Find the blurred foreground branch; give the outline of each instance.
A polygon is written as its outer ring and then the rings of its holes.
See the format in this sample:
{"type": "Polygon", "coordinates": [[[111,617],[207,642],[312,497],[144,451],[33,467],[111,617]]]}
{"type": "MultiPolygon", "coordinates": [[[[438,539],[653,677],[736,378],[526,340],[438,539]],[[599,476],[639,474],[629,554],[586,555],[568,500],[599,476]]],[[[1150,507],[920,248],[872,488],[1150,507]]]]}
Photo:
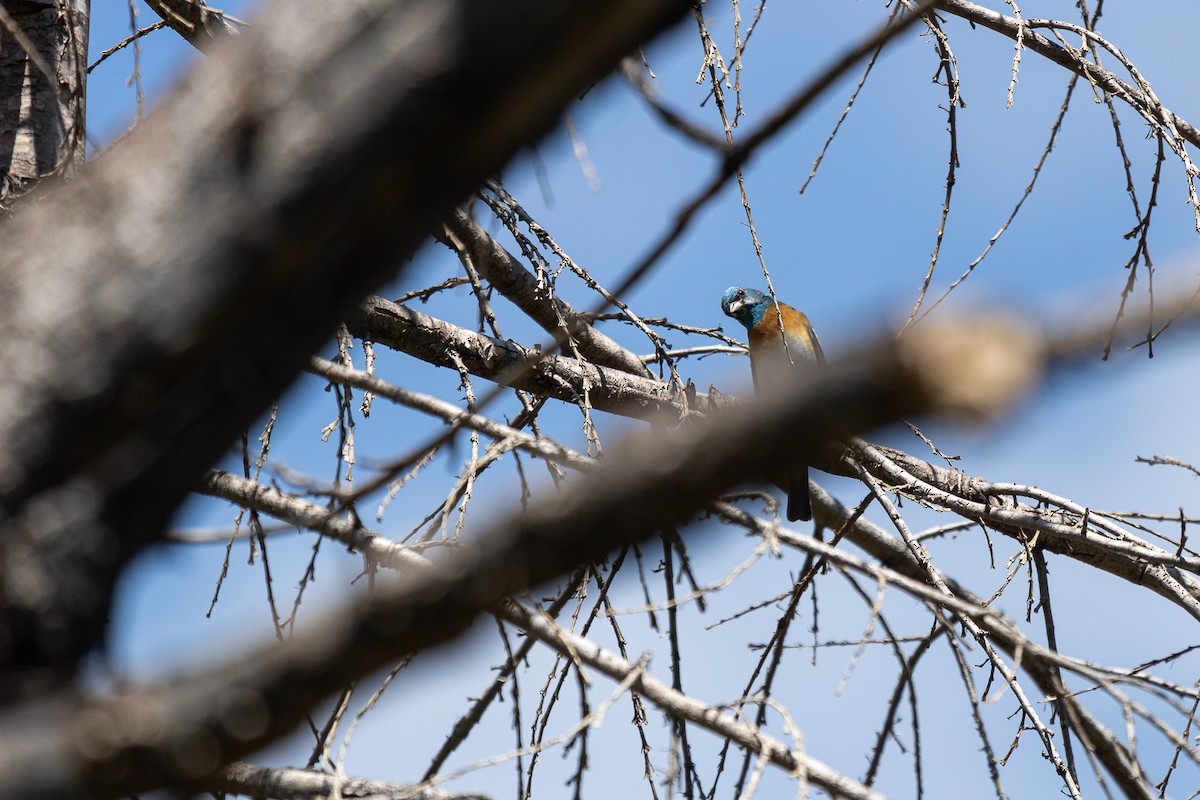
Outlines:
{"type": "MultiPolygon", "coordinates": [[[[809,455],[808,462],[826,472],[856,478],[859,466],[903,494],[954,512],[1022,542],[1034,531],[1041,533],[1040,546],[1138,584],[1146,584],[1200,620],[1200,559],[1160,548],[1115,523],[1048,492],[1010,484],[999,484],[936,465],[886,447],[833,443],[809,455]],[[1035,501],[1032,505],[1018,502],[1022,495],[1035,501]]],[[[740,403],[739,399],[702,394],[683,399],[665,383],[637,377],[560,356],[542,356],[377,298],[370,298],[351,329],[353,333],[439,365],[450,365],[449,352],[457,353],[474,375],[573,403],[590,387],[589,400],[601,410],[637,417],[661,415],[672,421],[692,411],[708,412],[740,403]]],[[[973,379],[965,367],[970,360],[1005,347],[993,328],[983,325],[970,336],[965,328],[949,336],[937,325],[926,331],[918,327],[908,347],[920,352],[943,406],[972,414],[994,414],[993,401],[1001,397],[994,379],[1007,369],[998,363],[991,379],[973,379]]],[[[1085,362],[1110,335],[1110,325],[1094,322],[1055,332],[1048,341],[1049,355],[1060,368],[1073,368],[1085,362]]],[[[328,365],[319,372],[386,395],[387,382],[355,380],[348,370],[328,365]]],[[[1176,294],[1174,303],[1159,306],[1174,317],[1194,313],[1194,304],[1187,295],[1176,294]]],[[[1031,361],[1016,364],[1009,379],[1030,380],[1037,365],[1031,361]]],[[[1124,336],[1136,331],[1143,317],[1132,314],[1120,330],[1124,336]]],[[[461,411],[444,409],[435,412],[452,423],[461,411]]],[[[1015,338],[1013,347],[1035,357],[1022,337],[1015,338]]],[[[471,427],[493,436],[498,434],[467,423],[471,427]]],[[[817,519],[829,525],[818,508],[817,519]]],[[[756,477],[770,479],[771,470],[756,477]]]]}
{"type": "Polygon", "coordinates": [[[79,704],[68,698],[36,704],[37,718],[29,721],[26,709],[14,708],[0,722],[0,786],[12,788],[11,797],[28,795],[31,774],[48,783],[58,796],[118,796],[150,786],[187,784],[205,778],[225,763],[290,730],[315,703],[347,683],[403,655],[452,640],[484,609],[668,526],[683,523],[716,496],[751,477],[763,478],[789,459],[809,456],[827,441],[844,438],[903,415],[940,411],[973,416],[994,413],[1028,388],[1036,375],[1036,348],[1015,346],[1024,339],[1001,325],[989,324],[990,337],[967,325],[934,331],[939,337],[972,343],[955,374],[975,387],[965,394],[946,384],[918,335],[882,342],[830,367],[819,379],[790,393],[705,419],[674,432],[657,431],[619,449],[587,477],[586,491],[567,491],[505,521],[446,558],[398,583],[385,581],[363,604],[339,610],[282,645],[261,648],[209,672],[109,700],[79,704]],[[983,380],[992,389],[985,398],[974,391],[983,380]],[[326,658],[332,652],[354,652],[355,658],[326,658]],[[30,771],[29,762],[58,766],[30,771]]]}
{"type": "Polygon", "coordinates": [[[0,698],[23,697],[72,678],[79,659],[103,639],[115,577],[135,553],[159,538],[187,492],[252,419],[276,399],[334,328],[368,292],[393,275],[439,219],[551,125],[581,91],[606,75],[622,57],[687,12],[681,0],[624,0],[599,7],[592,3],[351,0],[334,2],[276,2],[246,35],[214,42],[207,57],[157,111],[75,180],[7,222],[0,282],[0,344],[7,374],[0,384],[0,486],[0,553],[7,602],[0,606],[0,698]]]}

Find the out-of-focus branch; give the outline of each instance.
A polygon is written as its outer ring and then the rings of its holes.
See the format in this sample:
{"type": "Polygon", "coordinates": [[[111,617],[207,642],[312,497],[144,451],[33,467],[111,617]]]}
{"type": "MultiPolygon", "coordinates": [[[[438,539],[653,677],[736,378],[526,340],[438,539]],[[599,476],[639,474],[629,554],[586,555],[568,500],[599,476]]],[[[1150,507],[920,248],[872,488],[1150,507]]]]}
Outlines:
{"type": "Polygon", "coordinates": [[[1022,334],[993,323],[990,338],[968,325],[929,329],[931,335],[971,344],[952,376],[971,385],[969,392],[955,389],[912,334],[897,342],[888,337],[855,356],[831,365],[814,381],[752,405],[696,422],[679,431],[657,430],[614,452],[575,491],[567,490],[505,521],[428,569],[418,569],[401,582],[380,581],[372,594],[356,606],[339,609],[284,644],[251,650],[229,664],[146,691],[81,705],[71,696],[14,708],[0,719],[0,786],[13,798],[31,794],[33,775],[46,795],[116,797],[154,786],[196,782],[215,773],[221,765],[289,731],[313,705],[347,683],[400,657],[456,638],[484,610],[522,590],[531,588],[669,526],[686,522],[712,498],[751,477],[765,478],[792,458],[808,456],[827,440],[844,438],[893,418],[929,411],[975,416],[994,412],[1025,390],[1036,371],[1036,347],[1021,347],[1022,334]]]}
{"type": "MultiPolygon", "coordinates": [[[[1034,531],[1040,532],[1039,547],[1072,558],[1139,585],[1146,585],[1200,620],[1200,560],[1164,550],[1097,516],[1088,516],[1088,528],[1082,528],[1086,510],[1061,501],[1044,507],[1017,502],[1018,489],[938,466],[891,448],[872,446],[847,460],[845,444],[833,444],[812,455],[809,463],[829,473],[857,478],[854,463],[861,463],[870,473],[905,494],[931,502],[1023,542],[1034,531]]],[[[650,410],[681,416],[686,408],[665,382],[638,379],[559,356],[547,357],[376,298],[369,299],[352,328],[353,332],[433,363],[451,366],[444,354],[450,348],[462,353],[472,374],[502,382],[516,374],[519,388],[573,402],[582,391],[585,378],[591,380],[591,399],[597,408],[624,415],[650,416],[650,410]]],[[[1108,327],[1097,323],[1062,332],[1052,340],[1056,358],[1065,365],[1077,363],[1107,335],[1108,327]]],[[[971,342],[938,342],[935,337],[920,335],[912,345],[926,351],[931,363],[952,371],[971,353],[971,342]]],[[[738,398],[700,395],[687,409],[692,411],[741,404],[738,398]]],[[[968,403],[987,405],[986,388],[964,381],[960,390],[976,392],[968,403]]],[[[1181,300],[1166,309],[1174,314],[1184,313],[1191,305],[1181,300]]],[[[353,370],[344,370],[344,378],[353,379],[353,370]]],[[[950,386],[957,376],[944,375],[950,386]]],[[[380,393],[386,392],[386,383],[381,381],[380,393]]],[[[818,506],[817,517],[825,521],[818,506]]]]}
{"type": "MultiPolygon", "coordinates": [[[[865,574],[940,607],[958,617],[980,622],[986,629],[988,640],[1020,663],[1013,664],[1031,676],[1041,692],[1066,703],[1076,729],[1098,744],[1106,768],[1124,785],[1137,788],[1139,772],[1129,752],[1108,729],[1088,713],[1063,683],[1058,667],[1078,672],[1110,691],[1113,675],[1101,672],[1097,666],[1068,659],[1028,638],[1007,618],[949,576],[938,573],[939,590],[928,585],[929,576],[903,543],[861,516],[851,520],[851,511],[816,487],[813,499],[825,512],[823,522],[874,558],[879,564],[866,563],[826,543],[762,521],[727,503],[717,503],[709,507],[723,519],[865,574]]],[[[388,539],[363,530],[320,507],[232,475],[213,472],[204,491],[333,537],[362,552],[373,561],[396,570],[433,569],[433,563],[388,539]]],[[[503,601],[488,610],[525,629],[557,649],[566,648],[618,681],[624,678],[631,666],[578,637],[563,638],[552,625],[536,626],[529,611],[503,601]]],[[[710,714],[707,707],[686,699],[664,687],[640,685],[638,689],[668,713],[676,714],[742,742],[745,732],[710,714]]],[[[790,770],[792,755],[775,743],[758,751],[790,770]]],[[[828,788],[836,785],[837,776],[822,776],[819,782],[828,788]]]]}
{"type": "MultiPolygon", "coordinates": [[[[1159,548],[1098,516],[1089,516],[1087,530],[1083,527],[1086,511],[1060,500],[1042,507],[1019,503],[1010,496],[1019,490],[938,466],[893,449],[859,442],[853,450],[853,460],[847,459],[845,447],[839,444],[826,449],[813,463],[832,473],[855,477],[854,462],[862,465],[873,475],[902,492],[944,508],[1023,542],[1036,531],[1040,548],[1075,559],[1139,585],[1145,585],[1184,608],[1195,617],[1200,617],[1200,561],[1159,548]]],[[[511,439],[530,453],[580,469],[594,468],[596,462],[545,439],[532,436],[468,412],[439,399],[415,393],[352,369],[319,359],[313,361],[313,372],[334,381],[346,383],[500,439],[511,439]]],[[[434,332],[450,329],[458,335],[480,336],[440,322],[423,326],[434,332]]],[[[835,525],[818,508],[818,516],[826,525],[835,525]]],[[[559,362],[550,360],[543,367],[552,371],[559,362]]],[[[887,563],[890,557],[881,551],[875,555],[887,563]]],[[[573,370],[560,376],[563,383],[574,374],[573,370]]],[[[1037,499],[1054,499],[1047,492],[1037,499]]],[[[826,506],[825,513],[832,514],[832,506],[826,506]]]]}
{"type": "Polygon", "coordinates": [[[559,118],[562,109],[640,44],[686,13],[692,4],[676,0],[619,0],[615,3],[439,0],[285,0],[266,9],[248,34],[219,41],[168,101],[71,184],[7,223],[0,275],[0,352],[6,353],[0,395],[0,500],[0,550],[6,602],[0,605],[0,698],[27,694],[36,682],[69,680],[79,659],[103,638],[115,576],[135,553],[158,538],[189,489],[247,424],[278,396],[338,323],[370,291],[390,277],[439,220],[559,118]]]}
{"type": "MultiPolygon", "coordinates": [[[[878,795],[820,762],[792,751],[776,739],[675,690],[643,672],[632,686],[670,715],[690,721],[719,735],[731,737],[743,747],[759,753],[790,773],[801,770],[812,783],[828,790],[835,796],[875,799],[878,795]]],[[[328,512],[314,504],[284,495],[243,478],[213,471],[206,481],[203,491],[326,534],[361,551],[374,562],[398,570],[435,569],[435,564],[384,537],[354,528],[352,523],[327,524],[328,512]]],[[[580,637],[563,630],[539,614],[505,598],[490,606],[487,610],[533,635],[556,650],[578,659],[618,681],[625,680],[636,666],[580,637]]]]}

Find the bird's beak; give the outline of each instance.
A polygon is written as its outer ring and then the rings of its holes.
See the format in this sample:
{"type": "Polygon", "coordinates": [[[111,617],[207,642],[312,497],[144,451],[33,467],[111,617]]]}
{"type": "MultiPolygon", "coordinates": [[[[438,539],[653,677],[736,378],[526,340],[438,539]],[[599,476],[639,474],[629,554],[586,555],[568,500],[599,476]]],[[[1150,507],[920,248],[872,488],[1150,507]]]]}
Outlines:
{"type": "Polygon", "coordinates": [[[744,305],[744,301],[740,299],[736,299],[729,304],[728,312],[730,316],[736,316],[740,311],[744,305]]]}

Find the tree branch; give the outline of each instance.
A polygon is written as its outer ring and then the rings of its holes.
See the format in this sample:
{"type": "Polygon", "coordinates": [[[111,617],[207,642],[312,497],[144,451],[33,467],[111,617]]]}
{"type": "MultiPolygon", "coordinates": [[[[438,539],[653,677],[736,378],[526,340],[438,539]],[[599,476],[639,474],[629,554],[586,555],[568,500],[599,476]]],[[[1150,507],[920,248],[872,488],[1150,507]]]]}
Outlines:
{"type": "Polygon", "coordinates": [[[460,210],[456,210],[445,220],[445,234],[438,236],[456,250],[460,247],[469,255],[480,274],[493,287],[515,304],[546,331],[558,338],[563,338],[564,328],[575,339],[579,353],[594,363],[649,378],[651,373],[639,358],[596,329],[566,302],[556,295],[472,219],[460,210]]]}
{"type": "Polygon", "coordinates": [[[1083,77],[1107,92],[1122,98],[1144,116],[1159,123],[1174,127],[1178,134],[1196,147],[1200,147],[1200,131],[1141,90],[1124,81],[1111,72],[1086,59],[1079,52],[1063,47],[1024,25],[1014,18],[965,0],[941,0],[938,5],[939,10],[952,14],[1021,42],[1023,46],[1083,77]]]}
{"type": "Polygon", "coordinates": [[[217,776],[205,790],[215,793],[225,793],[249,796],[261,800],[311,800],[315,798],[337,796],[344,798],[370,798],[375,799],[402,797],[411,800],[488,800],[485,795],[453,793],[372,779],[341,777],[315,770],[286,768],[271,768],[238,762],[230,765],[217,776]]]}
{"type": "Polygon", "coordinates": [[[229,36],[238,34],[239,30],[223,13],[209,7],[200,0],[146,0],[147,5],[170,27],[186,41],[198,49],[203,50],[216,41],[229,36]]]}
{"type": "Polygon", "coordinates": [[[707,395],[698,395],[695,403],[655,379],[559,355],[546,355],[513,342],[482,335],[375,296],[367,299],[346,324],[352,335],[378,343],[440,366],[454,368],[456,363],[449,353],[453,350],[472,374],[509,386],[569,402],[578,402],[586,391],[591,405],[597,409],[636,418],[676,421],[694,408],[698,410],[707,407],[707,395]]]}

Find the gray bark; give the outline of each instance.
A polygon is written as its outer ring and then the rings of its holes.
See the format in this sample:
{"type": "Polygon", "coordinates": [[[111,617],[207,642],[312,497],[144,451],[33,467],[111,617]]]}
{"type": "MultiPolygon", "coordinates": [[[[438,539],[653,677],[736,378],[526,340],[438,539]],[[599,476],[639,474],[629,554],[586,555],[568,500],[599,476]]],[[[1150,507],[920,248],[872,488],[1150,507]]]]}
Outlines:
{"type": "Polygon", "coordinates": [[[589,323],[563,300],[552,293],[552,287],[532,273],[463,211],[457,210],[445,220],[444,236],[451,236],[470,258],[479,275],[561,342],[566,339],[565,333],[569,333],[579,353],[594,363],[645,377],[652,377],[651,372],[635,355],[623,348],[589,323]]]}
{"type": "Polygon", "coordinates": [[[87,45],[88,41],[89,0],[22,0],[4,3],[0,10],[0,179],[0,207],[6,208],[39,180],[51,175],[66,173],[84,157],[84,131],[87,45]]]}
{"type": "MultiPolygon", "coordinates": [[[[511,341],[496,339],[429,316],[413,309],[373,296],[366,299],[360,308],[346,323],[352,335],[379,343],[437,365],[452,368],[456,364],[451,352],[473,373],[505,385],[570,402],[586,402],[593,408],[633,417],[675,423],[690,410],[688,398],[657,380],[611,367],[560,355],[546,355],[511,341]]],[[[692,407],[707,408],[707,396],[695,395],[692,407]]]]}
{"type": "Polygon", "coordinates": [[[196,48],[203,50],[216,41],[238,32],[237,28],[216,11],[204,3],[193,0],[145,0],[146,4],[177,33],[196,48]]]}

